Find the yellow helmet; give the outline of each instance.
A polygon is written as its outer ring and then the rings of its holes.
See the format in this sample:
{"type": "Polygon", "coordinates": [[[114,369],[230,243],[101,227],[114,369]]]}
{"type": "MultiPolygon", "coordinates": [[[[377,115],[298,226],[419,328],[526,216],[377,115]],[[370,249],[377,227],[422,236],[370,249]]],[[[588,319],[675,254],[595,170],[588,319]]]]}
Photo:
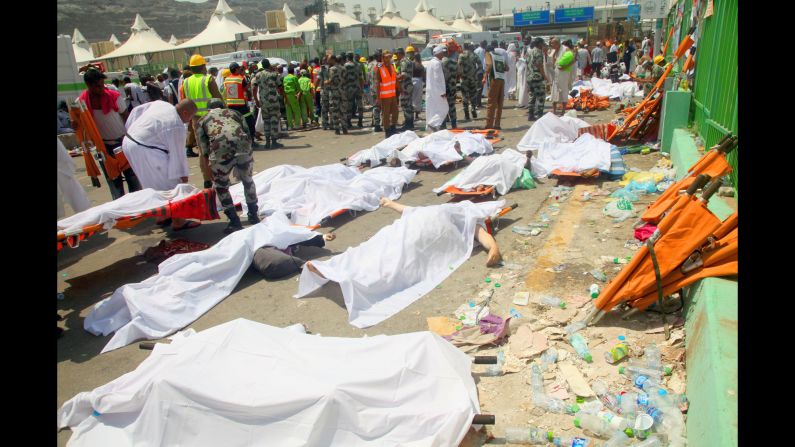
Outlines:
{"type": "Polygon", "coordinates": [[[365,57],[364,57],[360,57],[359,62],[363,63],[368,61],[367,60],[365,57]]]}
{"type": "Polygon", "coordinates": [[[231,73],[230,69],[226,68],[224,68],[220,73],[222,78],[225,78],[232,74],[231,73]]]}
{"type": "Polygon", "coordinates": [[[206,63],[205,59],[200,55],[199,54],[196,54],[192,55],[189,61],[189,66],[194,67],[205,65],[206,63]]]}
{"type": "Polygon", "coordinates": [[[657,55],[654,59],[654,63],[658,65],[661,63],[659,62],[664,62],[665,60],[664,56],[662,55],[657,55]]]}
{"type": "Polygon", "coordinates": [[[415,52],[415,50],[413,46],[410,45],[406,47],[405,52],[415,52]]]}
{"type": "Polygon", "coordinates": [[[393,60],[397,60],[397,55],[395,55],[393,54],[392,58],[393,60]]]}

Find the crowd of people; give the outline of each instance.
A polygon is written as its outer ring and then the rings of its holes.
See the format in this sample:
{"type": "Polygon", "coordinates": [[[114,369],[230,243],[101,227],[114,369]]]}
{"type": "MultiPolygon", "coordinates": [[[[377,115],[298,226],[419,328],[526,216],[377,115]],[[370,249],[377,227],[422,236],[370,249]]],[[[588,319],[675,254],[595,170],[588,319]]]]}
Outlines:
{"type": "MultiPolygon", "coordinates": [[[[110,158],[122,151],[130,164],[112,181],[100,162],[114,199],[128,193],[145,188],[168,190],[188,181],[187,157],[198,157],[204,188],[215,188],[230,223],[225,232],[242,229],[228,190],[231,171],[244,183],[250,223],[258,222],[256,193],[251,176],[253,165],[252,152],[261,136],[266,150],[282,147],[278,140],[288,132],[318,128],[341,135],[353,127],[363,128],[365,106],[372,111],[369,126],[386,137],[413,128],[424,112],[426,131],[459,127],[457,98],[460,91],[464,121],[476,120],[483,96],[487,98],[485,129],[500,129],[503,103],[506,98],[516,99],[518,108],[527,108],[529,122],[542,117],[548,93],[552,100],[552,112],[562,116],[574,81],[593,75],[602,78],[605,64],[615,66],[620,58],[637,81],[652,85],[661,75],[666,62],[661,54],[651,60],[653,52],[648,35],[642,42],[629,40],[622,44],[598,41],[590,50],[583,39],[575,45],[571,40],[528,38],[522,43],[487,42],[458,44],[453,39],[432,49],[433,58],[425,65],[413,47],[379,50],[366,58],[357,54],[327,54],[322,58],[278,65],[266,58],[259,61],[234,62],[224,69],[208,68],[205,59],[196,53],[182,70],[170,69],[157,76],[142,75],[138,84],[126,77],[106,83],[106,75],[92,67],[83,76],[87,88],[79,97],[88,107],[110,158]]],[[[67,104],[59,104],[59,133],[71,131],[67,104]]],[[[180,230],[198,226],[200,222],[166,219],[158,223],[180,230]]]]}

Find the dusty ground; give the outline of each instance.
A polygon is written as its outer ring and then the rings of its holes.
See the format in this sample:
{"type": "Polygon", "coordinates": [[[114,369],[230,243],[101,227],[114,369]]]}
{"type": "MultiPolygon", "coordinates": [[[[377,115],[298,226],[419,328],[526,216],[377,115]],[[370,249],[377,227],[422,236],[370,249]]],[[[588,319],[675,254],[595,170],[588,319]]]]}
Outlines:
{"type": "MultiPolygon", "coordinates": [[[[623,245],[632,238],[631,220],[615,225],[601,213],[605,197],[599,196],[581,202],[582,190],[617,189],[617,182],[588,182],[578,185],[569,199],[561,202],[547,196],[558,180],[544,180],[533,190],[511,191],[504,199],[520,206],[500,221],[500,230],[496,236],[507,264],[518,264],[520,268],[487,268],[482,248],[432,292],[379,325],[361,331],[349,324],[339,288],[327,285],[314,298],[298,300],[291,297],[297,289],[297,275],[280,281],[265,281],[252,269],[244,276],[234,293],[189,326],[199,331],[240,317],[277,326],[303,322],[313,334],[353,337],[427,330],[426,317],[451,315],[458,306],[499,281],[492,303],[492,312],[505,317],[513,307],[523,316],[510,322],[514,333],[524,323],[549,335],[549,344],[568,354],[589,381],[600,376],[616,393],[629,386],[603,358],[603,353],[612,347],[618,335],[625,335],[629,342],[643,347],[648,341],[664,342],[662,333],[645,333],[661,326],[659,314],[647,313],[622,321],[618,315],[609,315],[596,326],[583,330],[595,360],[587,366],[560,335],[562,326],[585,315],[590,303],[577,310],[577,297],[587,296],[588,286],[596,280],[586,273],[599,265],[600,256],[621,257],[634,253],[623,245]],[[555,294],[570,302],[567,310],[548,310],[538,305],[517,306],[510,303],[515,292],[526,290],[534,294],[555,294]],[[537,236],[522,236],[511,231],[511,226],[539,221],[543,212],[550,218],[550,227],[537,236]],[[561,272],[553,272],[552,267],[565,265],[561,272]],[[483,281],[489,276],[493,279],[489,285],[483,281]]],[[[88,391],[134,369],[148,355],[135,344],[98,356],[109,337],[95,337],[82,329],[83,321],[93,305],[122,285],[143,280],[156,272],[156,265],[147,263],[139,253],[166,238],[180,238],[213,244],[222,238],[225,218],[186,232],[170,233],[148,221],[128,232],[113,230],[85,241],[77,249],[64,249],[58,256],[58,290],[66,296],[57,303],[65,334],[58,342],[58,384],[57,407],[80,391],[88,391]]],[[[478,382],[482,413],[496,414],[496,425],[487,428],[489,433],[473,439],[474,444],[502,444],[505,427],[535,425],[566,435],[583,433],[572,425],[572,416],[547,414],[531,405],[528,367],[500,377],[479,377],[486,368],[477,364],[472,368],[478,382]]],[[[320,130],[294,133],[280,150],[258,150],[255,155],[255,172],[280,164],[295,164],[307,167],[338,162],[341,158],[384,138],[367,128],[342,136],[320,130]]],[[[324,248],[302,251],[302,256],[326,258],[364,241],[398,217],[392,210],[380,209],[374,212],[336,218],[332,225],[339,237],[324,248]]],[[[454,175],[449,171],[421,171],[399,201],[411,205],[440,204],[450,200],[445,196],[437,197],[431,190],[454,175]]],[[[524,110],[514,109],[515,101],[506,101],[502,124],[504,140],[496,150],[515,146],[529,127],[524,110]]],[[[77,176],[85,186],[94,205],[111,199],[106,185],[92,189],[82,167],[77,176]]],[[[659,154],[625,156],[626,166],[648,169],[660,158],[659,154]]],[[[607,122],[613,114],[609,111],[579,115],[591,123],[607,122]]],[[[682,393],[684,377],[681,363],[668,386],[682,393]]],[[[672,363],[683,349],[681,345],[663,350],[666,363],[672,363]]],[[[191,159],[191,184],[202,186],[196,158],[191,159]]],[[[545,376],[548,391],[563,377],[554,371],[545,376]]],[[[484,125],[485,108],[474,123],[458,122],[463,127],[484,125]]],[[[64,446],[70,435],[68,429],[58,434],[58,444],[64,446]]],[[[604,271],[610,278],[617,269],[609,264],[604,271]]],[[[494,346],[480,352],[486,355],[498,351],[494,346]]]]}

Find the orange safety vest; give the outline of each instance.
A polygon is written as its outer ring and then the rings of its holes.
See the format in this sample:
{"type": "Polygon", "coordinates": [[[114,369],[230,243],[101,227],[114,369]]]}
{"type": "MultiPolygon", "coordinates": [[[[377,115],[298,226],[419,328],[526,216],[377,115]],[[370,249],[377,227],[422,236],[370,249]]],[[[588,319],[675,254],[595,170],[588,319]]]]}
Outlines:
{"type": "Polygon", "coordinates": [[[379,88],[379,98],[383,99],[386,98],[391,98],[396,96],[396,73],[392,70],[388,70],[383,64],[380,68],[380,72],[381,82],[379,88]]]}
{"type": "Polygon", "coordinates": [[[243,86],[244,77],[241,75],[229,75],[223,82],[226,98],[226,102],[227,106],[240,106],[246,104],[245,93],[243,86]]]}

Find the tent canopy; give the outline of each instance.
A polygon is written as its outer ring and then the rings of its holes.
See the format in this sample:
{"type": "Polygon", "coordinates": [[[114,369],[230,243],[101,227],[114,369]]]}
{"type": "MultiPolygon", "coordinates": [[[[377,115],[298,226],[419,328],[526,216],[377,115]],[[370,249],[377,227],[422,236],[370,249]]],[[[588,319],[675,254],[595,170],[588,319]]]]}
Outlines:
{"type": "Polygon", "coordinates": [[[396,7],[393,0],[388,0],[381,19],[377,22],[377,26],[394,27],[407,29],[411,26],[409,21],[401,17],[399,12],[396,7]]]}
{"type": "Polygon", "coordinates": [[[75,59],[78,64],[90,61],[94,59],[93,52],[89,43],[79,30],[75,28],[72,38],[72,43],[75,59]]]}
{"type": "Polygon", "coordinates": [[[290,32],[293,31],[300,26],[297,20],[295,14],[291,10],[287,4],[288,3],[284,3],[283,10],[285,17],[286,27],[286,31],[290,32]]]}
{"type": "Polygon", "coordinates": [[[100,59],[109,59],[113,58],[154,53],[164,51],[168,51],[176,48],[166,42],[157,34],[155,30],[147,25],[140,14],[136,14],[135,21],[131,28],[132,33],[129,39],[123,44],[110,53],[103,55],[100,59]]]}
{"type": "Polygon", "coordinates": [[[110,42],[114,44],[115,47],[117,47],[121,45],[121,43],[115,35],[113,33],[109,39],[110,42]]]}
{"type": "Polygon", "coordinates": [[[483,29],[480,16],[478,14],[476,10],[473,15],[470,19],[469,21],[475,31],[482,31],[483,29]]]}
{"type": "Polygon", "coordinates": [[[185,49],[232,42],[236,41],[236,34],[250,32],[254,30],[239,21],[234,12],[228,5],[225,0],[219,0],[216,8],[212,15],[206,28],[200,33],[191,39],[176,47],[179,49],[185,49]]]}
{"type": "MultiPolygon", "coordinates": [[[[329,10],[324,16],[324,21],[326,24],[331,23],[339,23],[340,28],[344,28],[363,24],[359,21],[345,14],[333,10],[329,10]]],[[[318,29],[317,15],[314,15],[308,19],[295,29],[291,31],[312,32],[318,29]]]]}
{"type": "Polygon", "coordinates": [[[435,17],[425,10],[417,13],[410,22],[409,30],[410,32],[429,31],[436,31],[434,30],[449,32],[453,32],[458,31],[453,27],[446,24],[435,17]]]}
{"type": "Polygon", "coordinates": [[[249,37],[247,40],[251,42],[256,41],[264,41],[284,39],[291,38],[300,38],[302,34],[300,31],[284,31],[286,32],[272,33],[268,32],[264,34],[258,34],[254,36],[249,37]]]}
{"type": "Polygon", "coordinates": [[[451,26],[459,31],[465,32],[470,31],[480,31],[480,29],[475,28],[472,24],[467,21],[462,10],[463,9],[459,9],[454,21],[451,26]]]}
{"type": "Polygon", "coordinates": [[[169,44],[173,45],[177,45],[178,39],[172,34],[168,42],[169,44]]]}

